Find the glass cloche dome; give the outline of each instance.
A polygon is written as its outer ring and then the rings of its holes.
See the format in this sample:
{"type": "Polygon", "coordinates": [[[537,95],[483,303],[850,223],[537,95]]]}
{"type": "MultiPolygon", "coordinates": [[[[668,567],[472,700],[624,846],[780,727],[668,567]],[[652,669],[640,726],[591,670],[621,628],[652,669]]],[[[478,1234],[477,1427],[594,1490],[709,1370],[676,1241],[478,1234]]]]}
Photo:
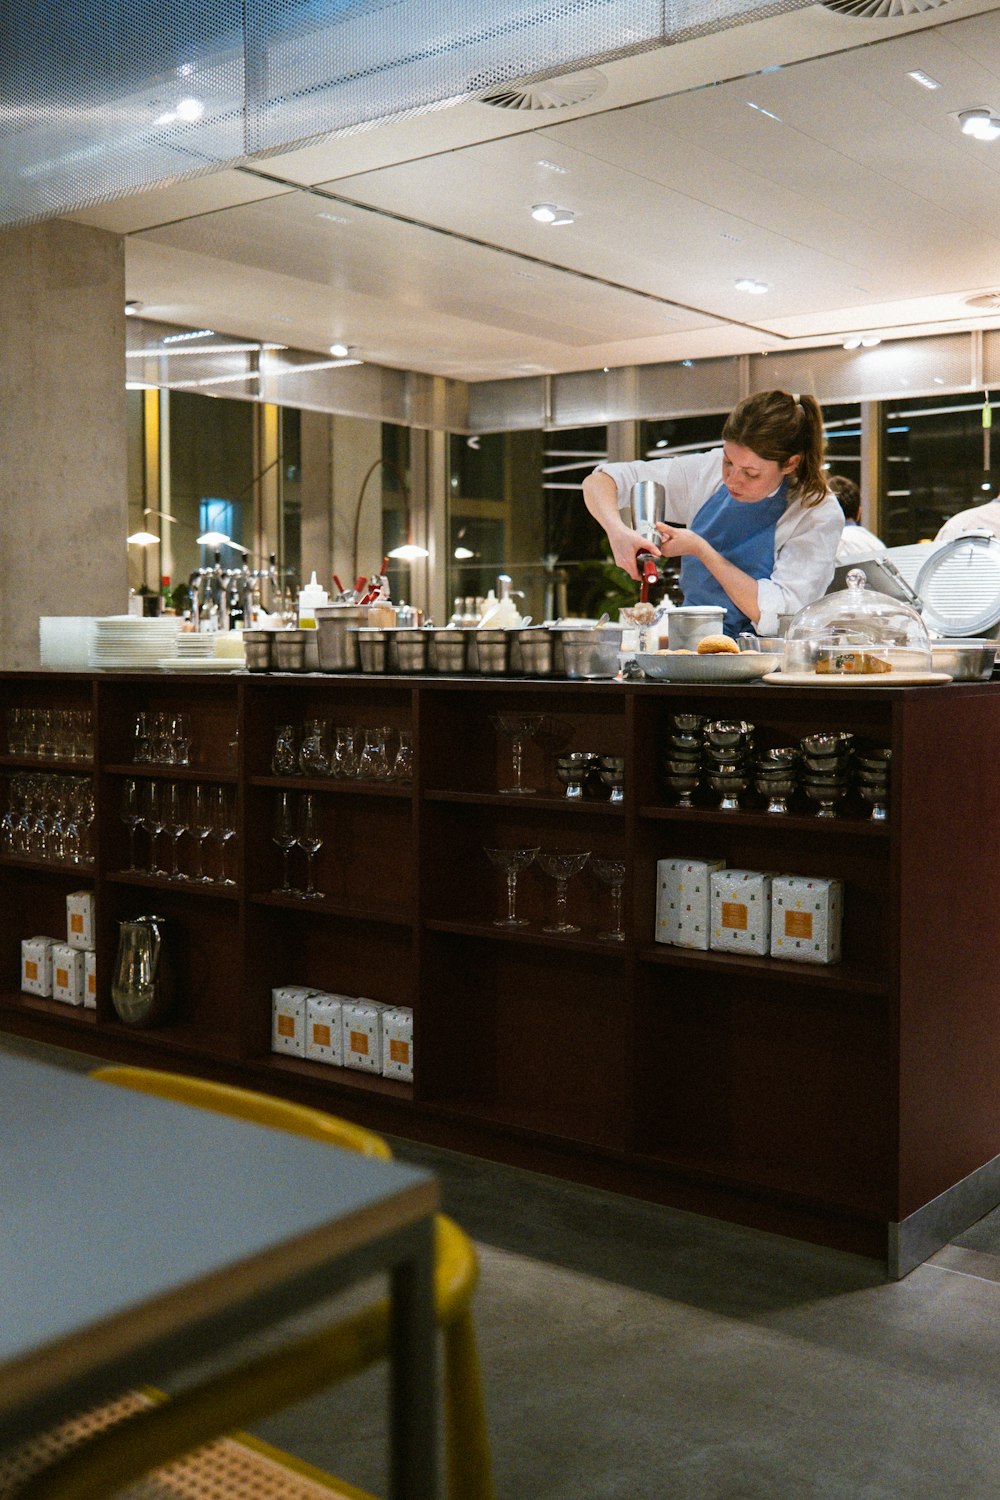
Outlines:
{"type": "Polygon", "coordinates": [[[828,674],[875,674],[932,670],[932,652],[927,630],[917,611],[901,600],[868,588],[865,573],[856,568],[847,575],[847,589],[826,595],[793,616],[786,633],[783,671],[828,674]]]}

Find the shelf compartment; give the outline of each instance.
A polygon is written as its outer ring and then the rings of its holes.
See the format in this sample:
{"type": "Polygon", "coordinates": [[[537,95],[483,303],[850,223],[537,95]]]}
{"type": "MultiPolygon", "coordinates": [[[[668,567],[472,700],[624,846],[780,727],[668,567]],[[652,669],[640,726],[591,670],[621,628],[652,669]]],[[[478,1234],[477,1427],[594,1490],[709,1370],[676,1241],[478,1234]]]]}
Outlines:
{"type": "Polygon", "coordinates": [[[639,817],[648,820],[660,820],[685,824],[715,824],[726,827],[736,822],[743,828],[804,834],[849,834],[854,837],[888,838],[891,832],[891,820],[877,821],[857,815],[820,819],[816,815],[784,814],[769,814],[757,810],[721,811],[717,808],[707,807],[684,808],[657,804],[646,804],[639,809],[639,817]]]}
{"type": "Polygon", "coordinates": [[[202,782],[212,784],[235,784],[238,780],[238,773],[234,770],[199,766],[137,763],[114,763],[103,767],[105,774],[116,777],[128,777],[141,780],[149,779],[202,782]]]}
{"type": "Polygon", "coordinates": [[[547,934],[537,925],[513,929],[507,929],[491,925],[428,919],[424,924],[425,930],[472,937],[505,943],[516,943],[577,952],[588,952],[611,958],[623,958],[628,944],[602,941],[583,931],[578,935],[547,934]]]}
{"type": "Polygon", "coordinates": [[[0,1013],[11,1012],[41,1017],[71,1026],[94,1027],[96,1023],[96,1011],[20,991],[6,991],[0,994],[0,1013]]]}
{"type": "Polygon", "coordinates": [[[3,752],[0,756],[0,768],[8,768],[30,772],[57,772],[65,774],[92,774],[94,769],[94,759],[43,758],[24,754],[14,755],[3,752]]]}
{"type": "Polygon", "coordinates": [[[249,901],[254,906],[274,907],[296,912],[304,916],[323,915],[349,920],[409,928],[413,926],[411,913],[392,908],[365,907],[347,903],[334,902],[328,899],[307,899],[291,894],[285,895],[277,891],[250,894],[249,901]]]}
{"type": "Polygon", "coordinates": [[[419,1005],[419,1099],[495,1123],[530,1122],[533,1130],[555,1138],[614,1149],[624,1145],[627,1104],[626,1066],[627,1004],[619,1012],[613,1001],[622,989],[621,965],[616,955],[603,964],[593,953],[515,944],[483,944],[479,937],[440,932],[424,935],[424,968],[419,1005]]]}
{"type": "Polygon", "coordinates": [[[93,880],[95,875],[95,865],[92,860],[84,864],[68,864],[8,853],[0,856],[0,867],[28,871],[42,875],[50,875],[54,877],[67,877],[93,880]]]}
{"type": "Polygon", "coordinates": [[[728,953],[712,950],[695,950],[672,945],[651,943],[642,945],[637,952],[639,961],[646,964],[700,970],[709,973],[729,973],[735,983],[747,978],[795,984],[812,988],[886,997],[890,991],[885,981],[864,971],[843,963],[827,965],[728,953]]]}
{"type": "Polygon", "coordinates": [[[506,808],[513,804],[526,809],[534,808],[541,811],[555,811],[568,813],[573,816],[593,813],[620,818],[624,815],[624,803],[589,797],[577,799],[547,795],[517,795],[497,793],[460,792],[435,789],[423,793],[425,801],[506,808]]]}
{"type": "Polygon", "coordinates": [[[324,778],[309,778],[302,776],[254,776],[248,779],[251,786],[275,790],[310,791],[338,796],[349,795],[411,799],[413,790],[412,783],[355,778],[328,777],[324,778]]]}
{"type": "Polygon", "coordinates": [[[412,1102],[414,1095],[413,1085],[403,1081],[347,1068],[331,1066],[306,1059],[302,1060],[273,1053],[264,1058],[253,1058],[254,1066],[283,1076],[307,1079],[312,1083],[328,1085],[333,1089],[351,1094],[374,1096],[404,1102],[412,1102]]]}
{"type": "Polygon", "coordinates": [[[111,884],[166,891],[183,896],[207,897],[235,902],[239,899],[238,887],[221,885],[217,882],[201,882],[190,878],[184,881],[150,875],[144,872],[124,869],[109,873],[105,878],[111,884]]]}

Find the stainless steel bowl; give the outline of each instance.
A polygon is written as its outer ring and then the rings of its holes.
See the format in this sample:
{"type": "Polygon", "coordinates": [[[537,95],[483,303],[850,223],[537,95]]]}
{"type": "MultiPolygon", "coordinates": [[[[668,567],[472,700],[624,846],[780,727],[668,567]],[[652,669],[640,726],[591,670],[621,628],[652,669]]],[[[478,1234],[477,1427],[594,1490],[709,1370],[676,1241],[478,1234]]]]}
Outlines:
{"type": "Polygon", "coordinates": [[[997,641],[979,638],[971,639],[940,640],[931,642],[932,670],[948,672],[955,681],[973,681],[989,679],[992,673],[998,645],[997,641]]]}
{"type": "Polygon", "coordinates": [[[566,677],[576,679],[611,679],[618,673],[622,634],[622,626],[595,628],[557,628],[555,632],[562,660],[562,672],[566,677]]]}

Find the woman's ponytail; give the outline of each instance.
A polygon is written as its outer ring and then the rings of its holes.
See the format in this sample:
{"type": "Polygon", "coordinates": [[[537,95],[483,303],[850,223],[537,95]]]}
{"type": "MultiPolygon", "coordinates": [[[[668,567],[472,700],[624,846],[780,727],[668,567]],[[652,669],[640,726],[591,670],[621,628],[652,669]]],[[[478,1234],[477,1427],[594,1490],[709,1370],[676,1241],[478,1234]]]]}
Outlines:
{"type": "Polygon", "coordinates": [[[826,495],[827,487],[824,467],[825,435],[821,409],[813,396],[807,394],[797,397],[783,390],[770,390],[748,396],[736,406],[724,424],[722,439],[750,449],[760,457],[784,465],[792,456],[799,455],[800,462],[789,478],[789,490],[807,506],[818,504],[826,495]]]}

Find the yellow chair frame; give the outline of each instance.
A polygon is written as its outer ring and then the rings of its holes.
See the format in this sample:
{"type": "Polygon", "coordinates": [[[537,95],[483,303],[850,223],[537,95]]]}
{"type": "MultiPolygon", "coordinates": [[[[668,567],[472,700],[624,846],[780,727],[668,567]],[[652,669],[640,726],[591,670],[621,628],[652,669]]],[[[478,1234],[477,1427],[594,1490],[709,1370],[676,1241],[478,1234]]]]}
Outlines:
{"type": "MultiPolygon", "coordinates": [[[[387,1356],[390,1345],[390,1303],[385,1297],[330,1327],[203,1382],[173,1398],[162,1399],[89,1438],[50,1464],[16,1493],[20,1500],[95,1500],[224,1434],[347,1496],[364,1495],[234,1429],[311,1395],[387,1356]]],[[[435,1215],[435,1314],[443,1333],[447,1493],[450,1500],[494,1500],[488,1436],[471,1305],[479,1270],[473,1243],[450,1218],[435,1215]]],[[[89,1075],[99,1081],[203,1108],[387,1160],[393,1153],[377,1134],[325,1112],[241,1088],[167,1072],[123,1066],[105,1066],[89,1075]]]]}

